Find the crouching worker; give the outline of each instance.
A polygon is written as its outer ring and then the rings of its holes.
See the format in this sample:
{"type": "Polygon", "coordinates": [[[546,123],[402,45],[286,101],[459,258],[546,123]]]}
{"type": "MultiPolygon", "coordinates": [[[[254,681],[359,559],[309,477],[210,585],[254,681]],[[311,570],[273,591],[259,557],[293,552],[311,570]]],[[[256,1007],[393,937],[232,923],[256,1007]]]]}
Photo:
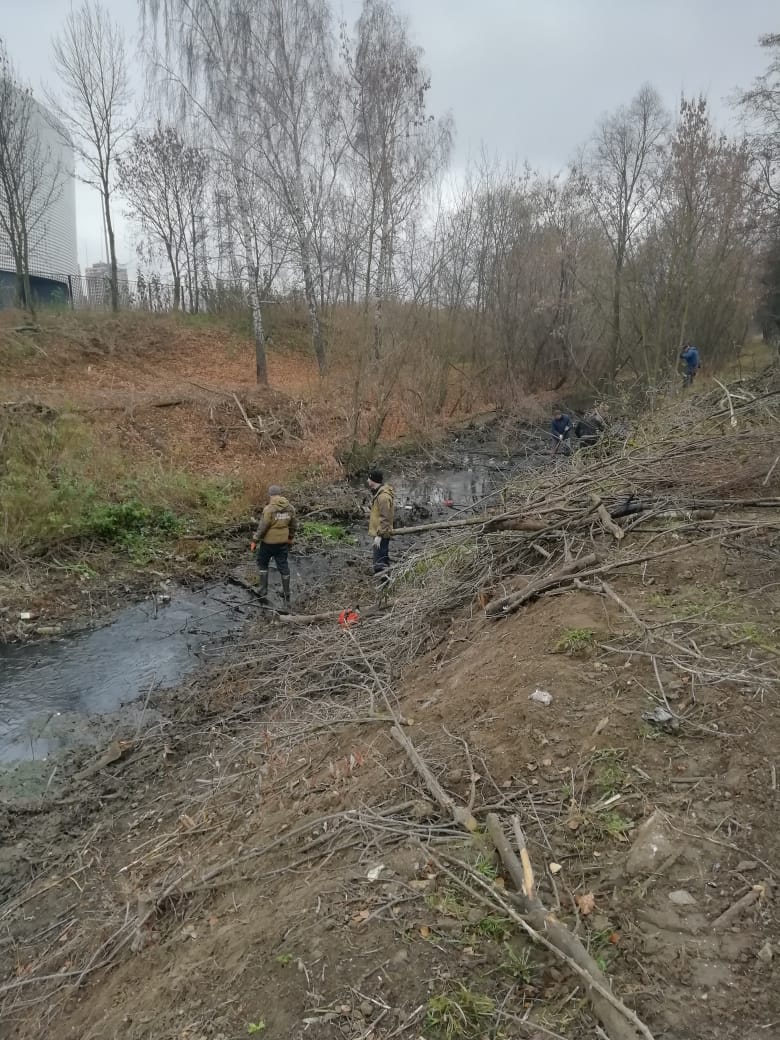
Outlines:
{"type": "Polygon", "coordinates": [[[378,577],[381,586],[389,582],[389,570],[390,566],[389,549],[390,539],[393,533],[394,511],[394,493],[390,485],[384,483],[382,471],[373,468],[369,473],[368,484],[373,494],[369,522],[368,534],[373,540],[373,571],[378,577]]]}
{"type": "Polygon", "coordinates": [[[605,427],[602,419],[598,412],[594,410],[589,412],[581,419],[577,423],[575,427],[575,433],[578,439],[580,447],[590,447],[595,446],[599,437],[604,431],[605,427]]]}
{"type": "Polygon", "coordinates": [[[254,538],[257,548],[256,558],[260,577],[258,592],[262,600],[267,599],[270,562],[273,560],[281,577],[285,610],[290,611],[290,575],[288,555],[296,532],[297,524],[294,508],[277,485],[271,485],[268,490],[269,501],[263,510],[261,520],[254,538]]]}
{"type": "Polygon", "coordinates": [[[568,454],[569,450],[569,441],[572,430],[572,423],[570,417],[556,408],[553,412],[550,429],[554,444],[553,454],[556,454],[563,445],[564,452],[568,454]]]}

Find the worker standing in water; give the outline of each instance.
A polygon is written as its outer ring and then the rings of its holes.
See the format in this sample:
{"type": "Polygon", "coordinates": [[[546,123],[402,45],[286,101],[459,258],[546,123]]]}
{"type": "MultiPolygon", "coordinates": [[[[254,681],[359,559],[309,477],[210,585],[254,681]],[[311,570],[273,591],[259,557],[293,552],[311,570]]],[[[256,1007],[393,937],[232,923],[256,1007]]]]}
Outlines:
{"type": "Polygon", "coordinates": [[[290,588],[289,549],[293,543],[297,525],[295,510],[278,485],[271,485],[268,489],[269,503],[264,507],[259,525],[253,540],[253,547],[257,548],[256,558],[260,576],[258,593],[261,600],[267,599],[270,562],[273,560],[281,577],[285,611],[289,613],[291,601],[290,588]]]}
{"type": "Polygon", "coordinates": [[[378,578],[380,585],[384,586],[389,580],[389,570],[390,566],[389,549],[390,539],[393,533],[394,511],[394,492],[390,484],[385,484],[382,471],[375,468],[369,472],[368,485],[372,492],[372,500],[368,532],[373,541],[373,572],[378,578]]]}

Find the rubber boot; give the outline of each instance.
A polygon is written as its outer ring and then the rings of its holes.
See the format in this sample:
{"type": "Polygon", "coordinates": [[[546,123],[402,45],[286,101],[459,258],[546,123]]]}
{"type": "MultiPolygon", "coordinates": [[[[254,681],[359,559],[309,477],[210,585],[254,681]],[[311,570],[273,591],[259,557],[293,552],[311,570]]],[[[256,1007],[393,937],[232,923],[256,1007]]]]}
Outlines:
{"type": "Polygon", "coordinates": [[[284,613],[289,614],[291,611],[290,578],[289,574],[281,577],[284,603],[284,613]]]}
{"type": "Polygon", "coordinates": [[[269,575],[267,570],[259,570],[259,582],[257,590],[257,595],[261,601],[267,601],[268,583],[269,575]]]}

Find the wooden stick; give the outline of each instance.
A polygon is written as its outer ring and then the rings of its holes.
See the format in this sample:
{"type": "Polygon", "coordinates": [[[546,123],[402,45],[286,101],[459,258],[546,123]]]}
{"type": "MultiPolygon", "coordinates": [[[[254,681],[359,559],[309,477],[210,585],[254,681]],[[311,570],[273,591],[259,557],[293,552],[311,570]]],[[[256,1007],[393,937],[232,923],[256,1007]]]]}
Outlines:
{"type": "Polygon", "coordinates": [[[523,871],[524,885],[524,892],[528,900],[533,902],[538,900],[536,884],[532,866],[528,852],[525,837],[520,824],[519,817],[515,814],[512,818],[513,831],[520,854],[520,858],[523,871]]]}
{"type": "Polygon", "coordinates": [[[235,393],[231,393],[244,421],[250,430],[260,439],[262,439],[260,432],[251,422],[245,410],[238,397],[235,393]]]}
{"type": "Polygon", "coordinates": [[[593,492],[589,497],[590,502],[592,506],[596,511],[602,526],[614,536],[618,540],[622,540],[625,535],[623,530],[612,518],[604,505],[600,496],[593,492]]]}
{"type": "Polygon", "coordinates": [[[457,823],[471,833],[475,832],[478,827],[477,821],[469,810],[456,804],[453,798],[446,793],[432,772],[413,745],[411,741],[398,725],[394,725],[391,729],[391,734],[404,750],[432,796],[439,806],[457,823]]]}
{"type": "Polygon", "coordinates": [[[491,518],[487,516],[484,515],[476,517],[472,517],[456,520],[434,522],[406,527],[396,528],[393,532],[392,537],[397,537],[433,531],[455,529],[462,527],[473,526],[487,523],[491,518]]]}
{"type": "Polygon", "coordinates": [[[764,883],[754,885],[750,891],[721,914],[712,924],[712,930],[717,931],[722,930],[730,924],[755,902],[762,898],[766,893],[768,885],[765,881],[764,883]]]}

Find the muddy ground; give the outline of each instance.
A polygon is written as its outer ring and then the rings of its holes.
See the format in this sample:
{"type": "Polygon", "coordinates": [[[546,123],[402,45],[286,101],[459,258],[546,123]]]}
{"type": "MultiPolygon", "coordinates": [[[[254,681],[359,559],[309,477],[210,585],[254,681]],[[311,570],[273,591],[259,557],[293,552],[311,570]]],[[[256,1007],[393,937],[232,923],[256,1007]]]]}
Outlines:
{"type": "MultiPolygon", "coordinates": [[[[247,1035],[348,1039],[598,1036],[577,981],[552,953],[528,942],[480,882],[500,898],[512,888],[484,833],[464,834],[437,804],[390,731],[395,717],[453,800],[470,805],[481,825],[491,809],[521,821],[543,899],[575,932],[657,1040],[760,1040],[780,1034],[778,917],[773,890],[780,862],[777,828],[779,539],[766,513],[743,514],[762,530],[746,541],[693,538],[683,552],[619,571],[610,585],[622,602],[572,587],[538,600],[511,617],[490,621],[482,615],[479,590],[460,608],[399,621],[396,606],[364,630],[255,628],[232,655],[165,699],[167,725],[103,759],[87,758],[53,801],[4,806],[2,950],[7,980],[0,988],[5,1035],[21,1038],[70,1036],[93,1040],[236,1040],[247,1035]],[[421,654],[390,679],[377,670],[383,631],[395,640],[398,624],[421,654]],[[693,671],[673,645],[693,641],[703,660],[693,671]],[[646,631],[664,635],[668,652],[648,653],[646,631]],[[317,663],[336,651],[338,682],[317,663]],[[658,723],[644,717],[666,704],[673,719],[658,723]],[[549,705],[530,699],[537,689],[552,695],[549,705]],[[263,684],[272,664],[275,686],[263,684]]],[[[653,538],[679,537],[662,524],[653,538]]],[[[515,575],[506,588],[523,587],[524,575],[515,575]]]]}

